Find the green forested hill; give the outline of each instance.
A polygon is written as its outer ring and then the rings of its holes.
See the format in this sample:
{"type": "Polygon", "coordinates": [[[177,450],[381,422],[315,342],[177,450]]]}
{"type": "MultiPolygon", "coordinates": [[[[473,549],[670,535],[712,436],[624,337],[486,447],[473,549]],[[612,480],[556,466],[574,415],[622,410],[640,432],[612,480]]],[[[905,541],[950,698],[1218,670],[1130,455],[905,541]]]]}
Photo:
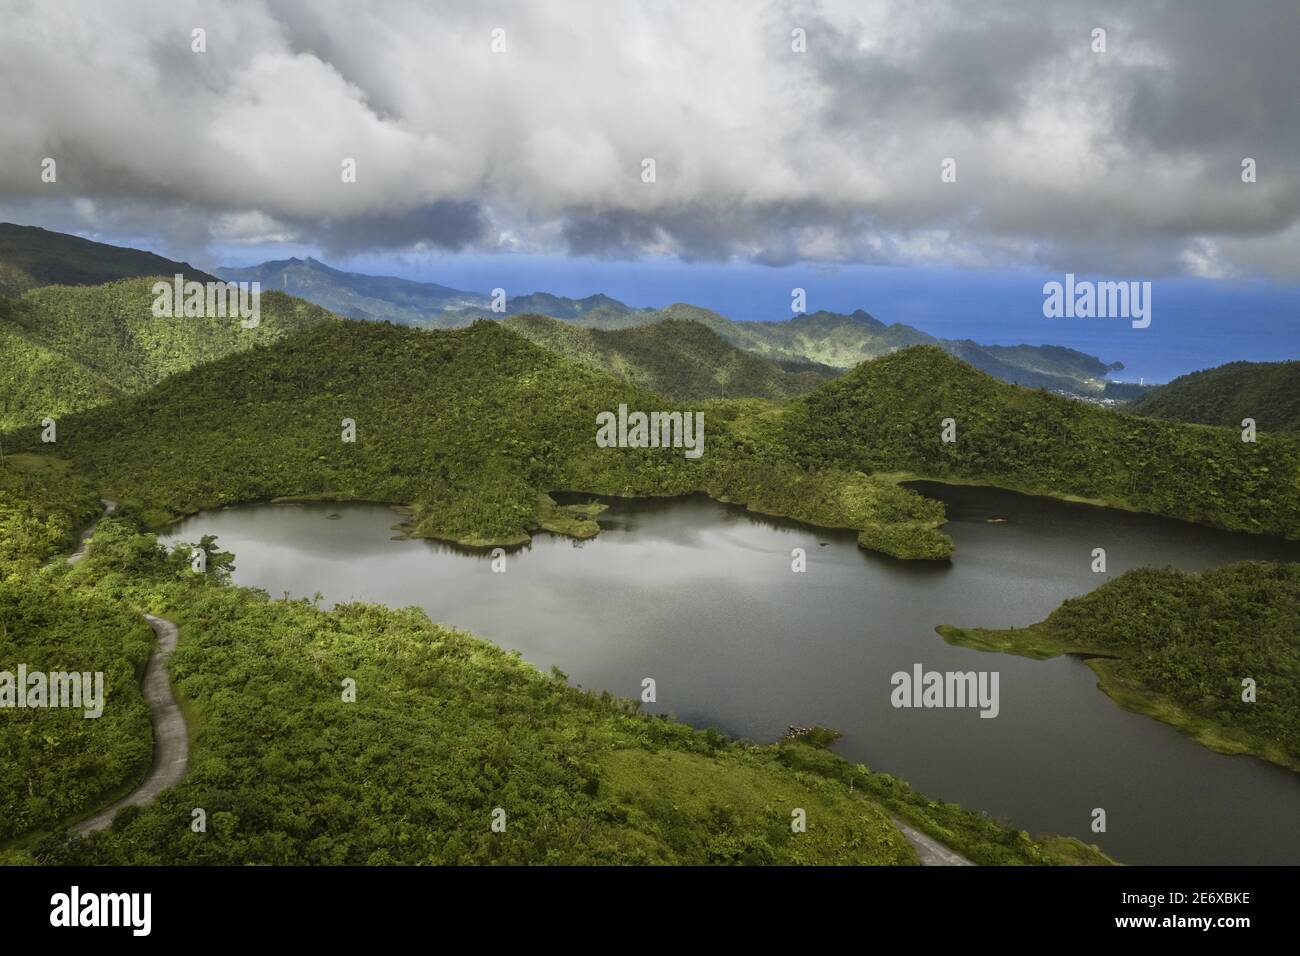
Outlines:
{"type": "Polygon", "coordinates": [[[762,354],[804,358],[839,368],[850,368],[865,360],[914,345],[935,342],[934,337],[902,324],[886,325],[861,309],[849,315],[823,311],[798,315],[784,322],[734,322],[729,337],[738,344],[762,354]]]}
{"type": "Polygon", "coordinates": [[[275,339],[332,318],[324,309],[275,291],[261,294],[260,323],[257,328],[243,329],[238,318],[155,317],[152,312],[154,278],[127,279],[93,286],[46,286],[29,291],[17,300],[0,300],[0,342],[6,346],[0,356],[0,429],[36,425],[46,415],[58,418],[72,411],[93,407],[119,395],[141,391],[182,370],[275,339]]]}
{"type": "Polygon", "coordinates": [[[30,340],[20,328],[6,323],[0,317],[0,429],[38,425],[47,415],[57,418],[69,410],[94,407],[105,403],[123,394],[123,390],[114,383],[63,354],[30,340]]]}
{"type": "Polygon", "coordinates": [[[0,222],[0,296],[14,297],[30,289],[45,285],[92,285],[130,277],[159,276],[171,277],[180,272],[195,281],[205,282],[216,278],[183,262],[174,261],[148,252],[101,243],[35,227],[0,222]]]}
{"type": "MultiPolygon", "coordinates": [[[[596,414],[626,405],[633,410],[696,410],[540,349],[497,323],[480,322],[466,330],[434,333],[339,319],[250,352],[238,353],[165,380],[148,392],[61,423],[58,450],[115,496],[138,499],[160,518],[205,507],[283,495],[382,500],[412,505],[416,533],[479,545],[521,543],[537,528],[570,528],[571,515],[554,509],[544,494],[556,488],[619,496],[697,491],[819,524],[860,529],[863,546],[902,556],[944,557],[951,545],[936,529],[943,508],[870,475],[899,473],[985,482],[1037,493],[1073,496],[1233,529],[1300,537],[1300,440],[1274,433],[1248,445],[1233,431],[1140,419],[995,381],[933,347],[912,348],[866,364],[784,406],[747,400],[705,403],[706,451],[699,461],[686,460],[682,449],[601,449],[594,442],[596,414]],[[942,419],[956,420],[957,442],[941,443],[942,419]],[[340,442],[343,419],[357,422],[357,442],[340,442]]],[[[40,451],[35,430],[25,436],[28,450],[40,451]]],[[[594,523],[578,523],[578,533],[594,534],[594,523]]]]}
{"type": "Polygon", "coordinates": [[[440,332],[336,319],[270,345],[228,356],[171,377],[147,392],[62,421],[56,450],[40,446],[36,431],[21,434],[29,451],[58,451],[115,499],[141,502],[157,519],[205,507],[282,496],[313,496],[386,501],[413,506],[412,527],[419,534],[477,545],[523,543],[538,527],[593,534],[597,526],[553,506],[545,492],[560,489],[619,495],[664,495],[700,491],[765,512],[791,516],[822,525],[860,529],[863,546],[910,557],[947,557],[951,542],[934,528],[942,521],[942,506],[890,483],[840,469],[800,470],[785,450],[759,436],[771,406],[719,403],[689,407],[541,349],[497,323],[481,322],[465,330],[440,332]],[[683,448],[599,448],[595,441],[597,415],[622,405],[634,411],[704,411],[705,451],[699,460],[686,459],[683,448]],[[343,419],[356,421],[356,443],[342,442],[343,419]]]}
{"type": "Polygon", "coordinates": [[[1148,393],[1127,406],[1127,410],[1139,415],[1186,422],[1240,428],[1243,418],[1253,418],[1260,431],[1300,431],[1300,361],[1270,363],[1235,362],[1182,376],[1148,393]]]}
{"type": "Polygon", "coordinates": [[[730,344],[712,330],[694,321],[669,319],[661,322],[613,331],[587,328],[538,315],[506,318],[502,324],[546,349],[609,372],[629,382],[681,400],[748,397],[782,400],[807,393],[840,371],[806,362],[767,360],[730,344]]]}
{"type": "Polygon", "coordinates": [[[869,362],[791,404],[782,422],[783,441],[797,459],[811,467],[842,467],[871,473],[901,471],[936,479],[953,478],[995,484],[1034,493],[1075,496],[1221,527],[1300,537],[1300,438],[1275,433],[1262,436],[1256,444],[1242,442],[1239,430],[1177,424],[1123,415],[1069,399],[1000,383],[928,345],[869,362]],[[956,443],[941,442],[943,419],[956,420],[956,443]]]}
{"type": "Polygon", "coordinates": [[[49,455],[17,455],[7,453],[0,457],[0,579],[8,572],[33,568],[59,553],[72,551],[78,534],[101,510],[100,500],[90,479],[70,473],[69,462],[49,455]]]}
{"type": "Polygon", "coordinates": [[[1107,655],[1089,661],[1101,678],[1101,686],[1122,705],[1181,727],[1210,747],[1225,752],[1249,752],[1300,771],[1300,563],[1245,562],[1192,574],[1169,569],[1135,569],[1083,596],[1066,601],[1042,623],[1016,630],[940,629],[948,641],[964,646],[1042,658],[1068,653],[1107,655]],[[1254,684],[1254,700],[1243,700],[1246,677],[1254,684]]]}

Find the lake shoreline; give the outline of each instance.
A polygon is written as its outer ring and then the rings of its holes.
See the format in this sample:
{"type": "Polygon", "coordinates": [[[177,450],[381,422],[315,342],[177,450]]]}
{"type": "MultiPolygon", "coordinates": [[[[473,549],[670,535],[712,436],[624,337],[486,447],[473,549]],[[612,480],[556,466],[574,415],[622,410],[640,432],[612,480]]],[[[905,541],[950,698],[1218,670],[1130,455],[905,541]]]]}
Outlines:
{"type": "Polygon", "coordinates": [[[1113,648],[1092,647],[1052,638],[1038,625],[1017,629],[997,630],[940,625],[934,629],[948,644],[988,653],[1006,653],[1041,661],[1066,655],[1081,659],[1098,677],[1097,687],[1124,710],[1154,719],[1173,727],[1213,752],[1230,756],[1245,756],[1300,773],[1300,762],[1269,741],[1193,713],[1168,696],[1125,678],[1117,670],[1127,660],[1113,648]]]}

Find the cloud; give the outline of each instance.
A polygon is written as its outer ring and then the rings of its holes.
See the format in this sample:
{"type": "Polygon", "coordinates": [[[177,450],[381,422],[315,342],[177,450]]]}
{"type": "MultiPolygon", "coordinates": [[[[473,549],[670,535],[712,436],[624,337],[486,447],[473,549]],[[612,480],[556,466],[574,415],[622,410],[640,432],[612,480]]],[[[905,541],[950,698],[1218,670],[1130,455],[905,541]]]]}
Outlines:
{"type": "Polygon", "coordinates": [[[58,5],[1,0],[0,215],[109,236],[146,237],[191,257],[213,242],[292,243],[341,255],[373,249],[501,249],[626,257],[667,253],[685,258],[1029,266],[1063,271],[1300,277],[1300,14],[1291,0],[1259,0],[1245,7],[1203,0],[1080,3],[1069,0],[872,2],[619,2],[430,4],[407,0],[330,3],[88,0],[58,5]],[[1248,155],[1258,163],[1258,183],[1242,184],[1239,164],[1248,155]],[[57,184],[39,179],[44,156],[58,161],[57,184]],[[191,30],[206,29],[207,53],[191,52],[191,30]],[[940,162],[956,159],[957,182],[940,182],[940,162]],[[1107,30],[1106,53],[1090,48],[1096,27],[1107,30]],[[656,181],[642,181],[642,159],[655,158],[656,181]],[[340,179],[344,159],[356,161],[356,183],[340,179]],[[795,29],[805,30],[807,52],[791,49],[795,29]],[[492,52],[493,30],[504,30],[505,53],[492,52]]]}

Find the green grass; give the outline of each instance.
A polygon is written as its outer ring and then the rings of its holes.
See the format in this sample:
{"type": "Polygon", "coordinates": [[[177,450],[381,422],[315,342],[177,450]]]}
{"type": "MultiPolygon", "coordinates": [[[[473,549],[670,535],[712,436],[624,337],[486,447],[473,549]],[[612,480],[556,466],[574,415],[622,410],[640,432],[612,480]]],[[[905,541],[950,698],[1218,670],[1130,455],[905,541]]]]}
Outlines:
{"type": "Polygon", "coordinates": [[[648,839],[643,855],[627,862],[660,863],[714,863],[914,865],[916,854],[879,805],[852,795],[838,780],[774,769],[771,755],[765,750],[756,755],[732,753],[712,758],[680,752],[655,753],[637,749],[612,751],[601,760],[601,789],[626,817],[627,824],[648,839]],[[792,824],[796,810],[803,810],[807,830],[795,834],[792,824]]]}

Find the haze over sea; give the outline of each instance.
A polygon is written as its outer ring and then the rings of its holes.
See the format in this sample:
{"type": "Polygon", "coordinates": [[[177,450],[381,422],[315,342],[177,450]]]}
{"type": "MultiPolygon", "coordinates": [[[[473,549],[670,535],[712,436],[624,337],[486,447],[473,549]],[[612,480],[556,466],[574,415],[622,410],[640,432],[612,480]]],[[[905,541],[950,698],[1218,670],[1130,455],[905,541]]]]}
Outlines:
{"type": "Polygon", "coordinates": [[[1300,358],[1300,286],[1268,281],[1078,273],[1078,279],[1152,281],[1153,319],[1149,329],[1133,329],[1125,319],[1047,319],[1042,314],[1044,282],[1063,280],[1064,273],[896,266],[687,262],[671,258],[624,260],[513,254],[448,255],[410,259],[380,256],[333,260],[308,247],[255,257],[246,250],[222,259],[232,265],[256,264],[266,258],[316,255],[335,268],[377,275],[392,275],[474,291],[503,287],[509,295],[543,291],[577,298],[601,292],[635,307],[660,308],[680,301],[710,309],[736,320],[780,321],[790,317],[791,288],[807,290],[807,309],[848,313],[861,308],[887,324],[904,323],[941,338],[971,339],[984,345],[1051,344],[1071,347],[1126,367],[1110,376],[1115,381],[1161,383],[1179,375],[1237,360],[1274,361],[1300,358]]]}

